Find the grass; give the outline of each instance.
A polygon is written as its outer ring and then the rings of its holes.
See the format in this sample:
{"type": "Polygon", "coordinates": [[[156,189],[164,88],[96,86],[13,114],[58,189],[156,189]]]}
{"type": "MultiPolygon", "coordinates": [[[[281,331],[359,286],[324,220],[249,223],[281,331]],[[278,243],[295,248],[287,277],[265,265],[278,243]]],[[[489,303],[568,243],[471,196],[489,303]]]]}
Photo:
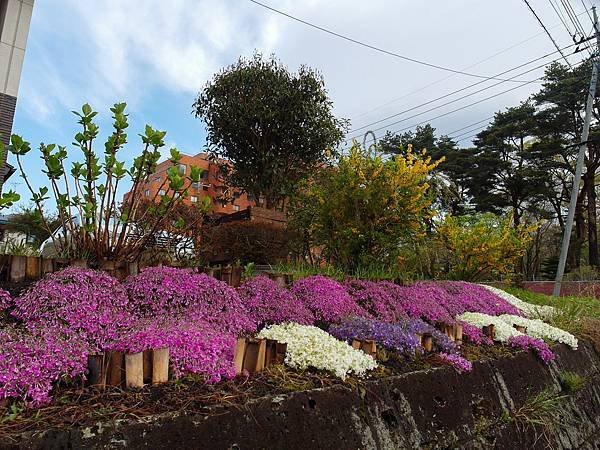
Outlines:
{"type": "Polygon", "coordinates": [[[503,287],[504,290],[526,302],[539,305],[549,305],[557,308],[557,314],[546,320],[551,325],[569,332],[576,335],[582,335],[584,328],[584,318],[600,319],[600,300],[592,297],[578,297],[574,296],[558,297],[532,292],[518,288],[512,287],[503,287]]]}
{"type": "Polygon", "coordinates": [[[562,389],[566,392],[571,394],[576,392],[580,390],[584,387],[587,382],[586,378],[576,373],[568,371],[564,371],[559,374],[559,379],[562,389]]]}
{"type": "Polygon", "coordinates": [[[322,275],[340,281],[348,278],[355,278],[367,280],[409,281],[406,277],[406,275],[386,266],[374,264],[369,266],[361,266],[350,272],[345,272],[341,269],[328,265],[321,266],[308,264],[304,262],[299,263],[283,263],[272,267],[277,272],[291,274],[294,280],[315,275],[322,275]]]}
{"type": "Polygon", "coordinates": [[[504,290],[516,296],[525,302],[541,305],[548,305],[556,307],[562,310],[580,314],[583,317],[600,318],[600,300],[592,297],[580,297],[574,296],[558,297],[532,292],[518,288],[512,287],[503,287],[504,290]]]}
{"type": "Polygon", "coordinates": [[[557,427],[563,426],[561,420],[559,411],[561,410],[560,406],[562,401],[566,396],[557,394],[550,389],[544,389],[537,394],[529,396],[523,405],[513,413],[512,419],[519,425],[528,426],[539,426],[546,430],[550,430],[557,427]]]}

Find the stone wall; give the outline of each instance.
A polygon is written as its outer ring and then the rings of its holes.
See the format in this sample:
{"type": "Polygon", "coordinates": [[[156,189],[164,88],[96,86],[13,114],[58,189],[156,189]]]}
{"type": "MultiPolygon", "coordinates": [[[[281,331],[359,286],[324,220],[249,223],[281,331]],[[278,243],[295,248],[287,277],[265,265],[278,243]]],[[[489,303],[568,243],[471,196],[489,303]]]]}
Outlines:
{"type": "Polygon", "coordinates": [[[212,410],[213,415],[189,416],[184,413],[175,413],[147,418],[137,421],[123,421],[70,430],[54,430],[33,438],[29,435],[23,439],[20,448],[61,448],[246,449],[410,449],[421,448],[502,449],[545,448],[568,449],[591,449],[600,447],[600,356],[590,344],[583,343],[577,352],[560,345],[555,348],[557,359],[546,367],[533,355],[525,353],[497,360],[478,362],[471,373],[461,375],[449,368],[438,368],[364,383],[355,390],[341,386],[258,399],[241,408],[221,407],[212,410]],[[547,433],[516,423],[508,418],[532,395],[546,388],[560,390],[559,375],[564,369],[586,376],[587,384],[582,390],[564,398],[560,410],[565,427],[547,433]]]}

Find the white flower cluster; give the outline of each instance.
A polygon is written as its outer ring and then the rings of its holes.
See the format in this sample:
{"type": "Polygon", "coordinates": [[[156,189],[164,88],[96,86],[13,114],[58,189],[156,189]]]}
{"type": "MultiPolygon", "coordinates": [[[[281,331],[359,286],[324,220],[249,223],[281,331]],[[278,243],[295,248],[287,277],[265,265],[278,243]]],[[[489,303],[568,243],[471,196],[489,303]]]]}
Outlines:
{"type": "Polygon", "coordinates": [[[570,333],[550,325],[538,319],[529,319],[518,316],[503,314],[505,315],[498,316],[507,323],[513,325],[526,327],[526,334],[533,337],[543,339],[545,338],[568,345],[574,349],[578,347],[578,339],[570,333]]]}
{"type": "Polygon", "coordinates": [[[296,323],[287,323],[278,325],[273,325],[264,329],[258,334],[259,338],[271,339],[287,344],[285,363],[294,368],[303,369],[310,367],[331,372],[343,379],[351,372],[361,377],[369,370],[376,368],[377,364],[373,358],[362,351],[353,348],[348,344],[337,339],[317,327],[301,325],[296,323]]]}
{"type": "Polygon", "coordinates": [[[526,334],[532,337],[540,339],[547,339],[568,345],[574,349],[578,348],[578,341],[575,336],[565,331],[545,323],[538,319],[530,319],[518,316],[505,314],[498,316],[492,316],[480,313],[467,312],[457,316],[457,320],[462,321],[479,328],[493,324],[495,327],[495,341],[506,342],[511,336],[518,336],[523,334],[515,329],[513,325],[526,327],[526,334]]]}
{"type": "Polygon", "coordinates": [[[511,336],[518,336],[523,334],[515,329],[512,325],[503,320],[497,316],[493,316],[481,313],[467,312],[456,317],[457,320],[462,321],[479,328],[486,326],[493,325],[495,326],[495,335],[494,340],[502,342],[506,342],[511,336]]]}
{"type": "Polygon", "coordinates": [[[496,287],[485,285],[481,285],[503,299],[523,312],[527,317],[543,319],[549,318],[558,312],[554,307],[545,305],[536,305],[525,302],[513,295],[496,287]]]}

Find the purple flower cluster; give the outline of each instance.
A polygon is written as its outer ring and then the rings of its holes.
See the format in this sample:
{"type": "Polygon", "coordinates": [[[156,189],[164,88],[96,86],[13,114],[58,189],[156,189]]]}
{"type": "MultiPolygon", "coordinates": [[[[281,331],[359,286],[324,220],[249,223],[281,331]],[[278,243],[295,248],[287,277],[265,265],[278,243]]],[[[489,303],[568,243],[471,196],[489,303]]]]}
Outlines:
{"type": "Polygon", "coordinates": [[[373,340],[378,344],[404,355],[413,356],[421,346],[420,336],[428,333],[432,335],[435,347],[439,351],[451,352],[455,351],[455,346],[448,336],[440,332],[435,328],[419,319],[411,319],[405,318],[395,323],[384,322],[366,318],[352,318],[330,327],[328,332],[339,339],[350,342],[355,338],[362,340],[373,340]]]}
{"type": "Polygon", "coordinates": [[[197,321],[209,321],[214,324],[214,328],[224,330],[232,333],[253,332],[256,328],[256,324],[252,321],[237,292],[225,283],[205,274],[194,273],[189,270],[165,267],[155,267],[144,269],[140,274],[128,278],[124,284],[126,291],[129,296],[130,307],[136,317],[181,317],[192,318],[197,321]]]}
{"type": "Polygon", "coordinates": [[[74,337],[68,338],[55,335],[52,331],[39,329],[32,333],[28,330],[11,325],[0,329],[0,341],[2,350],[0,354],[0,400],[8,398],[20,398],[31,406],[40,406],[50,401],[50,393],[55,382],[63,377],[74,377],[85,373],[87,357],[87,347],[84,342],[74,337]]]}
{"type": "Polygon", "coordinates": [[[291,293],[314,314],[315,320],[333,323],[339,323],[344,319],[353,316],[368,316],[367,312],[359,306],[351,296],[343,285],[332,279],[318,275],[301,279],[295,282],[291,289],[291,293]]]}
{"type": "Polygon", "coordinates": [[[378,319],[388,322],[394,322],[408,316],[397,300],[397,295],[398,291],[395,289],[396,285],[385,282],[376,282],[364,280],[351,280],[345,284],[349,293],[359,306],[378,319]]]}
{"type": "Polygon", "coordinates": [[[378,282],[353,280],[345,284],[349,293],[360,307],[372,316],[385,321],[394,322],[404,317],[420,318],[431,323],[442,322],[448,324],[455,323],[454,317],[465,312],[478,312],[492,315],[509,314],[520,315],[519,311],[507,302],[481,286],[462,282],[418,282],[409,286],[400,286],[387,281],[378,282]]]}
{"type": "MultiPolygon", "coordinates": [[[[0,289],[0,312],[11,315],[23,324],[19,327],[11,325],[0,329],[0,398],[21,398],[36,405],[48,402],[53,383],[62,377],[85,374],[86,355],[111,349],[135,353],[150,348],[169,347],[172,372],[179,376],[188,373],[201,374],[209,383],[234,377],[233,351],[237,335],[255,332],[257,325],[274,324],[290,321],[306,324],[317,322],[331,323],[330,333],[341,339],[371,339],[386,347],[411,356],[420,346],[418,335],[432,334],[436,351],[442,352],[440,358],[460,370],[470,370],[470,363],[456,355],[454,342],[431,325],[440,322],[454,324],[456,315],[468,311],[490,314],[520,314],[516,308],[483,287],[461,282],[422,282],[403,287],[389,282],[350,281],[343,284],[322,276],[312,276],[295,282],[288,291],[263,275],[247,281],[237,290],[209,276],[182,269],[158,267],[143,270],[140,274],[130,277],[122,284],[105,273],[81,268],[70,268],[50,275],[16,299],[0,289]]],[[[544,341],[523,336],[511,340],[512,346],[534,349],[545,362],[554,356],[544,341]]],[[[476,344],[491,343],[477,328],[463,324],[463,336],[476,344]]]]}
{"type": "Polygon", "coordinates": [[[0,315],[1,315],[3,311],[7,311],[13,307],[14,303],[14,302],[10,293],[3,289],[0,289],[0,315]]]}
{"type": "Polygon", "coordinates": [[[460,373],[472,371],[473,367],[472,363],[461,356],[457,354],[439,353],[436,357],[438,360],[445,364],[451,365],[453,367],[460,373]]]}
{"type": "Polygon", "coordinates": [[[129,310],[129,301],[123,286],[115,279],[103,272],[72,267],[52,274],[38,282],[22,295],[16,298],[12,315],[26,324],[31,329],[49,330],[58,335],[76,336],[88,343],[92,351],[99,351],[116,339],[122,329],[127,328],[134,319],[129,310]]]}
{"type": "Polygon", "coordinates": [[[463,330],[463,338],[476,345],[493,345],[493,340],[484,334],[481,328],[462,322],[461,323],[463,330]]]}
{"type": "Polygon", "coordinates": [[[554,354],[550,348],[543,340],[535,338],[525,335],[520,335],[518,336],[514,336],[509,338],[508,342],[512,347],[521,349],[526,350],[530,349],[534,351],[543,362],[547,363],[555,358],[554,354]]]}
{"type": "Polygon", "coordinates": [[[294,322],[305,325],[310,325],[314,323],[314,316],[310,310],[294,295],[288,290],[282,287],[266,276],[262,275],[250,279],[243,283],[238,289],[238,293],[249,315],[254,322],[260,325],[278,324],[285,322],[294,322]]]}

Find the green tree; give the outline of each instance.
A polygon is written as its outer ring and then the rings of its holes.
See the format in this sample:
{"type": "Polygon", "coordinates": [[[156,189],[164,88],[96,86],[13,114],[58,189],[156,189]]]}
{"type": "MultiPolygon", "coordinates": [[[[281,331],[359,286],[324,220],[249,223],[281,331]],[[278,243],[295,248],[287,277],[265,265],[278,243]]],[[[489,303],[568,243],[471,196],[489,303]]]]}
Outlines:
{"type": "MultiPolygon", "coordinates": [[[[568,197],[572,187],[571,179],[575,169],[575,161],[583,125],[585,105],[588,93],[592,61],[588,61],[572,69],[559,63],[553,63],[545,72],[542,89],[532,97],[538,108],[536,119],[538,126],[541,150],[553,157],[556,163],[554,173],[556,182],[555,195],[552,202],[563,227],[561,215],[564,211],[564,201],[568,202],[568,197]]],[[[597,223],[596,210],[597,206],[596,183],[596,173],[600,165],[600,154],[599,135],[597,122],[600,116],[599,93],[597,88],[593,111],[594,114],[582,180],[582,184],[579,188],[575,214],[575,227],[570,249],[569,261],[572,267],[580,267],[582,248],[587,237],[589,264],[595,266],[600,266],[600,255],[598,250],[597,223]]]]}
{"type": "Polygon", "coordinates": [[[332,115],[332,104],[325,89],[322,75],[302,65],[297,74],[292,73],[279,61],[273,57],[266,60],[259,54],[250,59],[240,58],[236,63],[216,74],[199,95],[193,106],[196,115],[206,123],[209,150],[221,165],[221,172],[229,184],[238,187],[251,194],[257,199],[264,198],[267,207],[272,207],[291,194],[296,184],[328,159],[328,154],[341,142],[348,123],[332,115]]]}
{"type": "Polygon", "coordinates": [[[307,182],[291,202],[289,211],[290,225],[305,235],[310,241],[306,247],[321,248],[324,256],[337,266],[347,271],[353,271],[360,267],[387,264],[396,267],[403,246],[425,232],[426,219],[433,215],[428,182],[431,172],[439,164],[420,154],[416,155],[409,149],[406,153],[385,159],[381,154],[364,150],[355,142],[347,155],[341,156],[336,166],[322,169],[317,175],[307,182]]]}
{"type": "Polygon", "coordinates": [[[488,127],[478,134],[475,142],[476,151],[472,159],[474,163],[468,182],[468,189],[477,211],[501,214],[507,210],[512,215],[515,227],[519,225],[525,212],[537,207],[537,201],[542,197],[549,182],[548,170],[530,150],[536,135],[535,107],[529,102],[525,102],[520,105],[497,113],[488,127]]]}
{"type": "Polygon", "coordinates": [[[60,225],[60,221],[56,215],[50,215],[43,211],[44,218],[40,216],[40,211],[34,206],[30,206],[26,207],[22,206],[17,212],[8,216],[7,220],[6,229],[12,231],[24,234],[27,236],[28,243],[35,247],[39,247],[44,241],[50,237],[50,234],[44,225],[44,221],[49,225],[50,229],[54,230],[60,225]]]}

